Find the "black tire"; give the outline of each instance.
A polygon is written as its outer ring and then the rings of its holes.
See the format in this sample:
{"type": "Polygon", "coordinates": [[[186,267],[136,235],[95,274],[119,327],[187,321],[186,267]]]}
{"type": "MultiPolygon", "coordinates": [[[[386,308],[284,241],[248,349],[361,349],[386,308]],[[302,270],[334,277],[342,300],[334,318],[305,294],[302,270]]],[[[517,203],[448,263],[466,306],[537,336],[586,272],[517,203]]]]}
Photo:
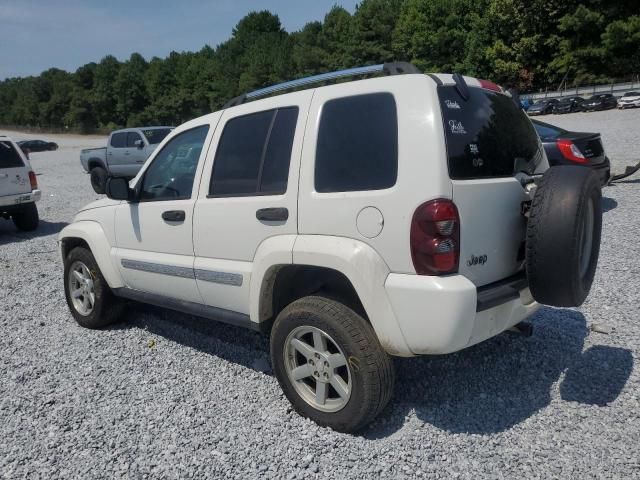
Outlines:
{"type": "Polygon", "coordinates": [[[81,247],[76,247],[70,251],[65,260],[64,265],[64,287],[66,300],[70,310],[74,318],[79,325],[86,328],[95,329],[101,328],[111,324],[119,320],[122,314],[124,302],[113,294],[102,274],[93,255],[87,248],[81,247]],[[87,315],[80,313],[74,304],[71,295],[70,283],[69,278],[71,274],[71,268],[78,263],[75,262],[80,262],[87,266],[92,278],[95,300],[92,311],[87,315]]]}
{"type": "Polygon", "coordinates": [[[39,222],[39,216],[36,204],[32,202],[22,205],[16,212],[12,214],[12,220],[17,228],[22,231],[32,231],[38,228],[39,222]]]}
{"type": "Polygon", "coordinates": [[[540,303],[558,307],[573,307],[581,305],[589,293],[596,270],[599,253],[602,223],[601,190],[599,177],[591,169],[579,166],[553,166],[544,174],[537,188],[532,204],[527,229],[526,252],[526,268],[531,292],[534,298],[540,303]]]}
{"type": "Polygon", "coordinates": [[[92,187],[97,194],[104,194],[108,175],[106,170],[101,167],[93,167],[90,171],[90,175],[91,183],[92,187]]]}
{"type": "Polygon", "coordinates": [[[386,406],[393,392],[394,376],[392,359],[382,348],[370,324],[361,316],[340,302],[319,296],[308,296],[295,301],[289,305],[278,315],[271,332],[271,357],[275,374],[285,394],[297,412],[323,426],[327,426],[339,432],[351,432],[362,428],[374,419],[386,406]],[[346,357],[351,381],[351,393],[347,402],[340,410],[333,412],[324,412],[311,405],[299,394],[288,375],[285,362],[286,343],[290,333],[299,327],[316,327],[330,336],[346,357]]]}

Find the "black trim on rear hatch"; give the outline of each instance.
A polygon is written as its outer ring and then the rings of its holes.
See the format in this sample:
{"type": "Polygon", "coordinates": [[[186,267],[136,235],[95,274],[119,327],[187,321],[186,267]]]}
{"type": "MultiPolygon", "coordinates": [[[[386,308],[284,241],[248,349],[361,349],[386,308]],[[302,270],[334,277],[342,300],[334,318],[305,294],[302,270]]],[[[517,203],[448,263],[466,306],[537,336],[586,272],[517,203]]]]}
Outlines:
{"type": "Polygon", "coordinates": [[[499,281],[477,288],[477,312],[481,312],[515,299],[519,298],[519,292],[528,287],[528,282],[524,270],[515,275],[499,281]]]}

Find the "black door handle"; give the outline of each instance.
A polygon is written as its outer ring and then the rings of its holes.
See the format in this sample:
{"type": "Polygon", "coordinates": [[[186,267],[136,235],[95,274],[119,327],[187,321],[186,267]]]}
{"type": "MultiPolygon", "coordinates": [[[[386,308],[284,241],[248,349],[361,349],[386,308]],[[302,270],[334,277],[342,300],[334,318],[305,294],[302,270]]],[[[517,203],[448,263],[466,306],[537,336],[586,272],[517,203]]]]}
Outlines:
{"type": "Polygon", "coordinates": [[[179,210],[173,210],[171,211],[166,211],[162,213],[162,216],[163,220],[173,222],[181,222],[185,220],[186,216],[185,211],[179,210]]]}
{"type": "Polygon", "coordinates": [[[256,214],[256,218],[261,221],[285,221],[288,219],[289,213],[287,208],[266,208],[257,210],[256,214]]]}

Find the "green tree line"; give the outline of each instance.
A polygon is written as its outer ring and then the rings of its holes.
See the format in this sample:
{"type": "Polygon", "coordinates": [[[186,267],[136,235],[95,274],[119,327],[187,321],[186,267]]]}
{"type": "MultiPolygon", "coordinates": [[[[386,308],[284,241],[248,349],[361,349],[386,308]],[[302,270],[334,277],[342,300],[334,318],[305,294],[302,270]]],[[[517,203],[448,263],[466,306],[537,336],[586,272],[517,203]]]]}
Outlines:
{"type": "Polygon", "coordinates": [[[219,108],[229,99],[244,92],[274,83],[328,71],[395,60],[411,62],[426,72],[458,72],[520,87],[520,91],[530,91],[558,85],[565,78],[570,84],[603,83],[640,74],[640,3],[632,0],[363,0],[353,14],[335,5],[321,22],[309,22],[299,31],[289,33],[284,30],[278,17],[267,11],[253,12],[244,17],[233,30],[231,38],[214,48],[206,46],[197,52],[171,52],[168,57],[147,59],[135,52],[123,63],[110,55],[95,63],[87,63],[72,73],[53,68],[31,77],[6,79],[0,83],[0,124],[46,128],[69,128],[87,131],[145,124],[177,124],[219,108]]]}

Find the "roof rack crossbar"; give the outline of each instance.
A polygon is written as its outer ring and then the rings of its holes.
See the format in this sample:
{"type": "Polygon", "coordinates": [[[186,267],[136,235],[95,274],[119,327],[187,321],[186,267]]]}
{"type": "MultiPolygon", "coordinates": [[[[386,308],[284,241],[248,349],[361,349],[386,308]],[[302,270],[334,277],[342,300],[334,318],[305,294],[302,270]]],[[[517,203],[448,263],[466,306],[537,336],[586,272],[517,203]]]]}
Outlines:
{"type": "Polygon", "coordinates": [[[383,72],[388,75],[392,75],[412,73],[421,73],[416,67],[409,63],[405,62],[394,62],[382,64],[359,67],[321,74],[285,82],[260,89],[241,95],[232,99],[226,104],[224,108],[235,106],[243,103],[248,100],[254,99],[290,89],[347,77],[353,77],[373,74],[383,72]]]}

